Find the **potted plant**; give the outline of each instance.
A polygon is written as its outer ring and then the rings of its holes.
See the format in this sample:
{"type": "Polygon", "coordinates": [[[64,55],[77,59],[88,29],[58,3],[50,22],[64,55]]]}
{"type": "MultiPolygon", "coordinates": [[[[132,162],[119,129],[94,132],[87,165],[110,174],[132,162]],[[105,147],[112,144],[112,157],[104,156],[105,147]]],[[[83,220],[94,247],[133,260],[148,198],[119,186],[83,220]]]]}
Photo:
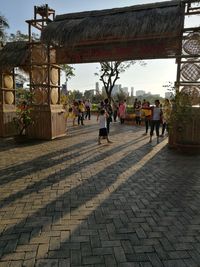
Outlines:
{"type": "Polygon", "coordinates": [[[183,152],[196,152],[200,150],[200,137],[199,139],[200,124],[199,117],[200,113],[200,109],[194,106],[195,101],[200,101],[196,95],[194,98],[194,91],[192,88],[186,89],[188,88],[184,88],[180,91],[176,91],[172,100],[172,109],[171,118],[169,124],[169,146],[177,148],[183,152]]]}
{"type": "Polygon", "coordinates": [[[22,89],[18,92],[18,99],[17,106],[16,117],[13,118],[13,121],[17,131],[17,135],[15,136],[15,140],[18,142],[23,142],[27,140],[27,128],[34,123],[33,122],[31,115],[31,109],[32,111],[31,104],[32,95],[29,91],[22,89]]]}

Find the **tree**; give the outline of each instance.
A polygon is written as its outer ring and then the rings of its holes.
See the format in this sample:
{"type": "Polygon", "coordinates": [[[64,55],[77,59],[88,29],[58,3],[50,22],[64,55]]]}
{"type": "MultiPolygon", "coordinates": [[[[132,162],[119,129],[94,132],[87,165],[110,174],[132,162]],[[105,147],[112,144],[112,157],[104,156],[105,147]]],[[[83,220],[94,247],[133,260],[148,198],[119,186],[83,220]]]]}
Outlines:
{"type": "Polygon", "coordinates": [[[61,65],[62,70],[65,74],[66,84],[66,86],[69,79],[71,79],[74,75],[75,77],[74,70],[76,69],[71,66],[66,64],[62,64],[64,65],[61,65]]]}
{"type": "Polygon", "coordinates": [[[78,90],[72,90],[74,91],[69,91],[68,95],[69,99],[69,101],[70,103],[74,101],[72,100],[79,100],[83,98],[83,93],[78,90]]]}
{"type": "MultiPolygon", "coordinates": [[[[122,73],[126,71],[130,66],[135,64],[137,61],[136,61],[130,60],[132,61],[127,61],[123,62],[119,61],[105,62],[101,62],[100,64],[101,68],[99,73],[96,73],[94,74],[100,77],[100,81],[102,81],[107,95],[108,99],[111,100],[112,92],[114,86],[116,82],[120,77],[119,78],[120,73],[122,73]]],[[[141,61],[138,61],[140,64],[144,65],[146,64],[141,61]]]]}
{"type": "Polygon", "coordinates": [[[23,89],[19,89],[17,93],[18,93],[18,100],[16,116],[13,119],[14,124],[18,132],[19,136],[25,135],[28,127],[33,124],[33,120],[31,116],[31,106],[32,94],[28,91],[23,89]]]}
{"type": "Polygon", "coordinates": [[[5,29],[10,27],[9,26],[7,19],[3,16],[0,16],[0,41],[3,41],[5,37],[5,29]]]}
{"type": "MultiPolygon", "coordinates": [[[[29,36],[28,34],[24,34],[19,30],[17,31],[15,32],[17,33],[11,33],[7,38],[7,39],[9,42],[22,41],[27,41],[29,40],[29,36]]],[[[39,41],[40,39],[40,38],[39,34],[35,33],[32,33],[32,39],[36,41],[39,41]]]]}
{"type": "Polygon", "coordinates": [[[123,101],[125,99],[126,99],[126,101],[129,96],[129,94],[125,92],[121,89],[120,89],[119,93],[116,94],[115,98],[116,98],[118,102],[123,101]]]}
{"type": "Polygon", "coordinates": [[[94,95],[94,90],[86,90],[84,93],[84,98],[86,99],[90,99],[91,101],[94,95]]]}

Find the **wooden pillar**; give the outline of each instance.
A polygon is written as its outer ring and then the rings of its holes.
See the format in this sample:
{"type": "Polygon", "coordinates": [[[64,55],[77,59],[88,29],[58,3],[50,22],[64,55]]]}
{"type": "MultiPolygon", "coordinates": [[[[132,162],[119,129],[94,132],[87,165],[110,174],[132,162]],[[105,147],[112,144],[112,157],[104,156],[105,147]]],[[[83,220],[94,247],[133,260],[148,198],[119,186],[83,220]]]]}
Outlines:
{"type": "Polygon", "coordinates": [[[14,69],[10,69],[8,70],[0,70],[0,137],[4,137],[13,136],[16,132],[16,130],[14,126],[13,119],[16,115],[15,96],[15,82],[14,69]]]}
{"type": "Polygon", "coordinates": [[[55,50],[49,47],[45,47],[45,46],[39,43],[30,44],[31,54],[31,63],[30,80],[32,81],[31,86],[31,91],[33,94],[33,104],[32,117],[34,121],[33,125],[29,127],[28,132],[28,136],[31,138],[51,140],[52,139],[66,135],[65,134],[65,119],[62,105],[60,103],[60,67],[55,64],[55,50]]]}
{"type": "Polygon", "coordinates": [[[50,18],[54,19],[55,15],[55,11],[49,8],[48,5],[40,7],[34,7],[34,19],[26,22],[29,24],[28,32],[29,30],[29,43],[30,67],[29,71],[30,81],[30,90],[33,95],[33,102],[32,100],[33,107],[32,112],[32,116],[34,123],[27,129],[27,133],[29,137],[37,139],[43,139],[50,140],[55,138],[60,137],[65,135],[65,121],[63,109],[62,105],[60,103],[60,67],[56,63],[56,51],[51,47],[42,44],[38,41],[32,40],[32,27],[40,31],[44,29],[51,19],[50,18]]]}

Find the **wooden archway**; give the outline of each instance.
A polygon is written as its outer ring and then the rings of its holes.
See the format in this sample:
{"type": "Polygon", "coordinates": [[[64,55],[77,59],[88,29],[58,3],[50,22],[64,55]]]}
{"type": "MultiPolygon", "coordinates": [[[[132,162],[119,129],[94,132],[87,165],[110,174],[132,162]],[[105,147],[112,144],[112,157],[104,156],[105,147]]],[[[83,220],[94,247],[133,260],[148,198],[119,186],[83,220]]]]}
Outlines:
{"type": "MultiPolygon", "coordinates": [[[[60,104],[60,75],[59,64],[68,63],[81,63],[117,60],[142,59],[173,58],[177,58],[177,77],[176,86],[179,87],[186,85],[190,87],[195,86],[199,89],[200,83],[200,78],[197,73],[195,80],[188,72],[198,72],[200,60],[199,38],[200,34],[200,27],[190,28],[185,28],[184,21],[186,15],[193,15],[200,14],[200,7],[195,5],[200,1],[182,0],[174,0],[172,1],[105,10],[59,15],[55,17],[55,11],[49,8],[48,5],[34,8],[34,19],[27,21],[29,28],[29,36],[28,49],[29,61],[28,65],[30,76],[30,88],[35,95],[37,100],[34,106],[33,116],[35,116],[38,125],[31,129],[29,135],[35,138],[50,139],[65,135],[64,122],[64,117],[62,113],[62,107],[60,104]],[[36,42],[31,39],[31,30],[33,26],[41,31],[41,42],[36,42]],[[191,46],[193,49],[191,53],[191,46]]],[[[1,83],[1,96],[4,89],[1,83]]],[[[1,102],[0,106],[3,107],[5,103],[1,102]]],[[[1,65],[1,54],[0,52],[0,67],[1,65]]],[[[5,116],[2,111],[1,116],[5,116]]]]}

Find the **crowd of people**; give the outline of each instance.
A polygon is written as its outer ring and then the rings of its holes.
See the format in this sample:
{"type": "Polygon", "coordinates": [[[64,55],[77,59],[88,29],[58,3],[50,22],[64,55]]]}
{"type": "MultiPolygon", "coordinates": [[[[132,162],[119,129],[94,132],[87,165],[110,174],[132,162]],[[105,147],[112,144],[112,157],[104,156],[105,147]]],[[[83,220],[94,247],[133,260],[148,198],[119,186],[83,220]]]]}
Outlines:
{"type": "Polygon", "coordinates": [[[153,106],[151,106],[149,102],[144,99],[142,103],[136,99],[135,98],[134,107],[135,115],[135,119],[136,125],[141,125],[142,118],[144,118],[145,127],[145,131],[144,135],[148,135],[148,131],[150,128],[150,138],[149,142],[152,142],[152,137],[154,133],[154,129],[155,130],[157,139],[157,144],[159,141],[159,137],[164,137],[165,131],[168,133],[168,129],[171,114],[172,110],[172,106],[169,100],[170,99],[165,99],[163,104],[161,104],[159,100],[155,100],[155,102],[153,106]],[[160,135],[159,129],[160,131],[160,125],[162,125],[162,131],[160,135]]]}
{"type": "MultiPolygon", "coordinates": [[[[164,137],[165,133],[168,132],[168,128],[170,117],[172,111],[172,107],[169,99],[165,99],[164,103],[162,105],[159,100],[155,100],[154,105],[150,105],[150,103],[144,99],[142,102],[139,100],[135,99],[133,106],[135,117],[135,125],[140,126],[144,121],[145,129],[144,135],[150,133],[150,137],[149,142],[152,142],[152,137],[155,131],[158,143],[160,137],[164,137]],[[162,126],[161,135],[160,132],[160,126],[162,126]]],[[[108,137],[110,130],[110,123],[119,121],[121,125],[124,124],[127,114],[127,107],[126,100],[115,102],[111,105],[109,99],[105,99],[103,102],[102,100],[98,106],[97,122],[99,120],[99,134],[98,143],[101,144],[101,138],[107,139],[107,142],[111,142],[108,137]]],[[[73,126],[78,125],[84,125],[84,120],[90,120],[91,116],[91,111],[92,105],[89,99],[85,101],[80,100],[78,101],[74,101],[72,106],[68,110],[67,118],[72,118],[73,126]],[[77,119],[77,124],[75,123],[77,119]]]]}
{"type": "Polygon", "coordinates": [[[71,106],[67,111],[66,109],[66,120],[69,118],[71,118],[73,122],[73,126],[80,125],[84,125],[84,119],[86,119],[90,120],[91,118],[91,111],[92,105],[89,99],[85,101],[81,100],[77,100],[79,101],[74,100],[71,106]],[[76,125],[76,121],[77,119],[77,123],[76,125]]]}

